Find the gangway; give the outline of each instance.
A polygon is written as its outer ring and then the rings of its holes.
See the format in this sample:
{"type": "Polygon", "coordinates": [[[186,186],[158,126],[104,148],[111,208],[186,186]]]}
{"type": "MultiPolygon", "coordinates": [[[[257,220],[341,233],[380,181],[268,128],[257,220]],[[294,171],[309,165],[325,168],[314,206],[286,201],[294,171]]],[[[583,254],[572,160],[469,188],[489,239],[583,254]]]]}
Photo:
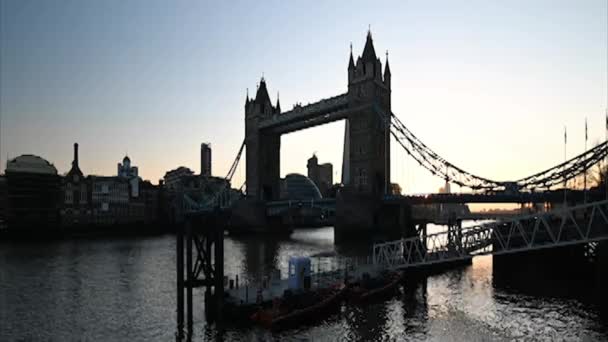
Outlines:
{"type": "Polygon", "coordinates": [[[472,256],[489,254],[498,255],[596,242],[608,239],[608,200],[561,208],[542,213],[521,216],[463,228],[457,235],[447,230],[442,232],[375,244],[373,248],[373,262],[376,267],[386,269],[401,269],[468,259],[472,256]]]}

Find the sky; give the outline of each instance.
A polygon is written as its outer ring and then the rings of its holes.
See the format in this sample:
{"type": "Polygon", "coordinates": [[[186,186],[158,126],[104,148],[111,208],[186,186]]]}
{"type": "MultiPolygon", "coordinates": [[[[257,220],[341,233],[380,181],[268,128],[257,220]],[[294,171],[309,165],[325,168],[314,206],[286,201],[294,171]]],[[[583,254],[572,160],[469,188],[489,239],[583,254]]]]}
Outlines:
{"type": "MultiPolygon", "coordinates": [[[[213,175],[225,176],[244,137],[244,104],[247,88],[252,95],[263,74],[273,102],[279,93],[283,111],[298,103],[312,102],[346,92],[349,46],[352,41],[355,58],[362,52],[367,30],[371,28],[376,50],[384,64],[384,52],[388,49],[392,75],[392,111],[427,145],[452,163],[475,174],[500,181],[516,180],[564,161],[564,126],[568,132],[567,156],[571,157],[584,151],[584,120],[588,118],[590,146],[605,139],[604,117],[608,106],[608,0],[564,1],[319,1],[97,1],[45,1],[1,0],[0,7],[0,154],[4,170],[6,159],[29,153],[42,156],[64,173],[70,169],[73,142],[80,144],[80,167],[85,174],[112,175],[126,153],[143,177],[156,183],[167,171],[183,165],[200,172],[199,150],[202,141],[213,144],[213,175]]],[[[343,143],[344,121],[288,134],[281,137],[281,175],[293,172],[306,174],[306,160],[315,152],[321,162],[334,163],[334,180],[339,182],[343,143]]],[[[400,183],[406,193],[435,192],[444,183],[416,165],[393,142],[392,181],[400,183]]],[[[243,162],[232,183],[241,184],[245,176],[243,162]]]]}

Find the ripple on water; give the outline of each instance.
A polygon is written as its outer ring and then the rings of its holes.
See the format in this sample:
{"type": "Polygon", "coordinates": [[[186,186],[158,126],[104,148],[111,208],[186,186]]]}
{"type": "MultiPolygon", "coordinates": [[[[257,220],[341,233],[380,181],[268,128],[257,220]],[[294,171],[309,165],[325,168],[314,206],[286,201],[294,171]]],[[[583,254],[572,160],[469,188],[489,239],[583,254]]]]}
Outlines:
{"type": "MultiPolygon", "coordinates": [[[[0,340],[101,340],[124,341],[174,341],[175,325],[175,241],[173,235],[141,239],[70,240],[38,245],[0,243],[0,340]]],[[[534,297],[493,286],[491,258],[477,258],[470,267],[429,277],[426,284],[408,285],[411,289],[389,300],[364,306],[345,306],[340,313],[323,320],[315,325],[278,333],[272,333],[256,327],[227,330],[223,339],[233,341],[490,341],[530,340],[604,341],[608,338],[596,312],[588,306],[576,300],[534,297]]],[[[335,250],[357,256],[357,248],[334,248],[332,228],[297,231],[293,238],[227,238],[225,242],[225,268],[228,275],[241,274],[241,282],[255,280],[272,269],[279,268],[285,276],[288,258],[293,255],[308,255],[335,250]]],[[[214,327],[204,324],[202,307],[198,306],[195,315],[195,335],[204,340],[213,340],[217,333],[214,327]]],[[[195,290],[195,303],[202,303],[202,293],[195,290]]],[[[365,257],[367,249],[362,248],[361,257],[365,257]]]]}

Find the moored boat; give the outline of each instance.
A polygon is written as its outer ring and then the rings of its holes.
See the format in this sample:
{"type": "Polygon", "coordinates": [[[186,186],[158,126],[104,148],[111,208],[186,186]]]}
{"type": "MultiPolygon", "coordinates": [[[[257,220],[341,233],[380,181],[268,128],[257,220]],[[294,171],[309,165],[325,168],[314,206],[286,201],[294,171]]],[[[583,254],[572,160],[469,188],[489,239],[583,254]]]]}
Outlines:
{"type": "Polygon", "coordinates": [[[251,316],[252,321],[269,329],[283,329],[307,323],[313,322],[340,308],[341,300],[346,292],[346,287],[343,283],[329,288],[325,288],[297,293],[293,293],[287,292],[282,298],[278,298],[274,300],[271,307],[266,308],[262,308],[251,316]]]}
{"type": "Polygon", "coordinates": [[[365,275],[358,281],[350,285],[348,293],[348,300],[354,302],[362,302],[382,298],[393,295],[397,289],[403,277],[402,272],[387,272],[377,277],[372,278],[368,275],[365,275]]]}

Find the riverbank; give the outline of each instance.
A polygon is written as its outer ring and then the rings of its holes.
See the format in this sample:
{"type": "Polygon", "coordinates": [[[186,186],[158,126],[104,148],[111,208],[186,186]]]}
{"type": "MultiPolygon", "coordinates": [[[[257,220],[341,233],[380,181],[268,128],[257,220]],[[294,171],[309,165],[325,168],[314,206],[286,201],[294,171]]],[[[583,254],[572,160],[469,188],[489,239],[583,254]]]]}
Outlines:
{"type": "Polygon", "coordinates": [[[48,226],[33,228],[5,229],[0,232],[0,241],[51,241],[74,238],[86,238],[93,239],[99,237],[136,237],[155,236],[175,232],[176,227],[158,224],[145,224],[126,224],[104,225],[85,225],[66,227],[58,227],[48,226]]]}

